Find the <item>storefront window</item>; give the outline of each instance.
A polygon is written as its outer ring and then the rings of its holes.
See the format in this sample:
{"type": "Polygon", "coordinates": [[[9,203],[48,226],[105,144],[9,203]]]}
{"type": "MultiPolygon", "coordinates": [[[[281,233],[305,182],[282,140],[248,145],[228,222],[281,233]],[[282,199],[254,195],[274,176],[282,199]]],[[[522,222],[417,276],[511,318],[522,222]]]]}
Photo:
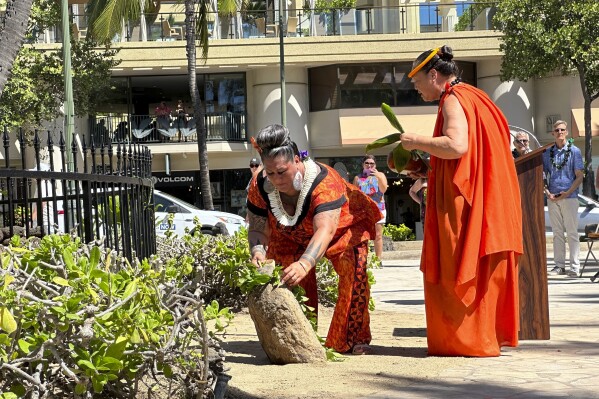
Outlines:
{"type": "MultiPolygon", "coordinates": [[[[407,75],[412,66],[412,62],[400,62],[402,63],[364,64],[338,65],[313,68],[309,70],[310,111],[319,111],[332,109],[365,108],[379,107],[384,102],[392,106],[409,106],[432,105],[423,101],[407,75]]],[[[457,62],[462,74],[462,79],[471,84],[475,84],[475,63],[457,62]]]]}
{"type": "MultiPolygon", "coordinates": [[[[149,76],[117,77],[111,78],[112,88],[107,100],[98,107],[98,113],[130,113],[134,115],[153,115],[157,106],[163,101],[173,114],[180,100],[188,113],[193,113],[187,75],[171,75],[167,76],[149,76]]],[[[246,86],[244,73],[232,73],[230,74],[213,74],[197,75],[197,84],[199,88],[200,98],[207,113],[224,113],[228,112],[245,114],[246,104],[246,86]]]]}
{"type": "Polygon", "coordinates": [[[246,95],[245,86],[245,75],[241,74],[217,74],[205,75],[205,96],[206,110],[208,113],[213,112],[245,112],[246,95]]]}
{"type": "MultiPolygon", "coordinates": [[[[193,106],[189,92],[189,84],[187,75],[168,75],[166,76],[150,76],[116,77],[111,80],[112,88],[108,100],[99,105],[95,115],[90,118],[90,133],[98,142],[136,140],[146,142],[176,142],[197,140],[197,133],[195,127],[193,106]],[[105,127],[109,133],[101,134],[105,127]],[[100,123],[104,125],[95,127],[100,123]]],[[[208,141],[246,141],[246,88],[245,73],[232,73],[230,74],[213,74],[197,75],[197,83],[200,99],[205,112],[206,137],[208,141]]]]}

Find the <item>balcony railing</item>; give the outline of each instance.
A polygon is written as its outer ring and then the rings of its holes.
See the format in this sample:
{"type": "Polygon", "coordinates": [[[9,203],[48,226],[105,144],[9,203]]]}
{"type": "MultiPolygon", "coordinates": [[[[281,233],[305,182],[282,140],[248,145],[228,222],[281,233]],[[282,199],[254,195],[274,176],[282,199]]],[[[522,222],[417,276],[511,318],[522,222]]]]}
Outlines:
{"type": "MultiPolygon", "coordinates": [[[[174,117],[170,116],[144,115],[111,114],[97,116],[91,119],[89,128],[90,138],[96,145],[112,142],[151,143],[164,143],[197,142],[197,137],[195,118],[187,116],[174,117]]],[[[246,113],[232,112],[209,112],[204,115],[207,141],[245,142],[247,138],[246,133],[246,113]]]]}
{"type": "MultiPolygon", "coordinates": [[[[488,2],[422,3],[388,7],[365,6],[351,9],[284,9],[284,35],[289,37],[386,34],[420,33],[450,31],[458,28],[464,30],[491,30],[497,0],[488,2]]],[[[248,39],[278,36],[278,10],[265,10],[263,11],[241,11],[226,17],[211,13],[208,18],[208,30],[210,39],[248,39]]],[[[184,12],[168,12],[170,13],[146,14],[143,20],[127,22],[122,32],[113,38],[113,42],[146,41],[170,41],[185,40],[184,12]]],[[[31,41],[39,43],[56,43],[63,39],[58,27],[35,34],[31,41]]],[[[87,32],[87,19],[85,15],[73,15],[72,32],[76,39],[83,39],[87,32]]]]}

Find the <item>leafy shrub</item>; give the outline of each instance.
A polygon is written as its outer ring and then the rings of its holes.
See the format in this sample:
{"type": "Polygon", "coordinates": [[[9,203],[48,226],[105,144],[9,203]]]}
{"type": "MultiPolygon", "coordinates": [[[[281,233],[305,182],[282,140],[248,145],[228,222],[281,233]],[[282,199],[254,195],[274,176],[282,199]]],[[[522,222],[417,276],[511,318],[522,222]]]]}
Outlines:
{"type": "Polygon", "coordinates": [[[403,224],[398,226],[390,224],[383,227],[383,235],[390,237],[394,241],[409,241],[415,239],[415,235],[411,229],[403,224]]]}
{"type": "MultiPolygon", "coordinates": [[[[318,262],[316,269],[319,304],[330,307],[335,306],[338,298],[338,286],[339,278],[333,267],[332,263],[328,259],[324,258],[318,262]]],[[[372,270],[379,267],[380,263],[372,251],[369,257],[367,266],[367,270],[370,287],[372,287],[376,282],[372,270]]],[[[374,310],[375,306],[374,299],[370,296],[369,309],[374,310]]]]}
{"type": "MultiPolygon", "coordinates": [[[[79,239],[68,235],[49,235],[40,240],[22,240],[15,236],[10,247],[0,249],[0,399],[10,399],[20,397],[68,397],[73,391],[76,396],[90,398],[133,398],[142,390],[159,392],[165,397],[211,397],[219,374],[224,371],[224,356],[215,335],[223,331],[233,317],[227,306],[238,308],[245,306],[246,294],[258,285],[279,281],[277,277],[260,275],[250,261],[246,230],[232,237],[188,234],[181,238],[168,235],[157,239],[158,254],[148,260],[130,262],[101,243],[82,244],[79,239]],[[213,326],[213,330],[207,329],[206,320],[213,326]]],[[[324,305],[333,305],[337,298],[337,276],[328,260],[323,260],[318,264],[319,296],[324,305]]],[[[308,318],[313,319],[301,288],[293,291],[308,318]]],[[[326,355],[335,360],[335,354],[329,350],[326,355]]]]}
{"type": "MultiPolygon", "coordinates": [[[[19,239],[13,239],[12,246],[0,251],[0,377],[0,397],[68,397],[72,392],[83,397],[131,398],[144,387],[150,390],[161,389],[172,396],[201,397],[214,383],[217,375],[209,369],[208,349],[210,340],[201,299],[201,271],[191,256],[186,256],[130,262],[113,251],[96,244],[87,245],[68,235],[49,235],[38,241],[27,241],[22,247],[19,239]]],[[[206,308],[208,316],[227,319],[227,310],[219,309],[217,304],[212,303],[206,308]]]]}
{"type": "MultiPolygon", "coordinates": [[[[235,237],[226,239],[216,238],[216,246],[206,263],[204,274],[206,287],[205,292],[208,299],[217,300],[220,304],[238,309],[245,306],[247,298],[246,294],[256,287],[273,281],[270,277],[258,273],[255,266],[251,263],[246,229],[242,229],[235,237]]],[[[316,273],[319,303],[328,307],[334,306],[338,297],[338,276],[329,260],[323,257],[316,265],[316,273]]],[[[376,282],[370,271],[380,263],[371,251],[368,263],[369,277],[371,286],[376,282]]],[[[193,249],[187,249],[195,256],[206,256],[201,254],[196,254],[193,249]]],[[[202,245],[200,250],[205,251],[210,247],[202,245]]],[[[303,294],[296,296],[300,299],[303,294]]]]}

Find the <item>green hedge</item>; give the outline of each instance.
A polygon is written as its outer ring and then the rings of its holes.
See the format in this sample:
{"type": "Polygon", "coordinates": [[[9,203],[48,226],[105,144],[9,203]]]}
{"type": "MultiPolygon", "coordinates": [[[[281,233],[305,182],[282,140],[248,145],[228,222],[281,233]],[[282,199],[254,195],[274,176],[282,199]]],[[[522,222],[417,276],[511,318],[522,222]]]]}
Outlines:
{"type": "Polygon", "coordinates": [[[398,226],[396,225],[389,224],[383,227],[383,235],[390,237],[394,241],[408,241],[415,240],[415,235],[411,229],[403,224],[398,226]]]}

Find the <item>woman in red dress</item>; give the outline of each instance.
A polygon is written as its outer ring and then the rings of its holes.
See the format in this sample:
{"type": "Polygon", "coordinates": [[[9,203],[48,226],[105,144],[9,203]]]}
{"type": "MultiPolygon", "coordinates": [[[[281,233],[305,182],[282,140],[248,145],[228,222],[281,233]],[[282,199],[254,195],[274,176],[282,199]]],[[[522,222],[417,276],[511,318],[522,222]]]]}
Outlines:
{"type": "Polygon", "coordinates": [[[437,119],[432,138],[408,132],[401,135],[402,146],[408,150],[423,150],[431,155],[431,168],[428,173],[428,186],[421,269],[424,275],[424,289],[427,330],[428,354],[438,356],[499,356],[501,346],[517,346],[519,325],[518,281],[518,258],[523,253],[520,191],[510,145],[510,131],[505,116],[483,91],[460,81],[459,72],[450,47],[445,46],[422,53],[415,62],[413,70],[408,74],[424,101],[439,101],[437,119]]]}
{"type": "Polygon", "coordinates": [[[375,202],[371,200],[358,189],[341,178],[334,169],[307,158],[303,160],[286,127],[274,124],[266,127],[259,132],[253,143],[262,158],[264,172],[253,178],[248,195],[249,231],[248,235],[252,262],[257,265],[269,258],[283,266],[282,281],[291,286],[300,285],[305,289],[309,305],[317,310],[318,304],[315,265],[321,257],[326,256],[332,263],[339,276],[338,298],[325,345],[341,353],[361,354],[370,352],[370,335],[368,306],[370,293],[367,272],[368,241],[375,237],[375,224],[382,216],[375,202]]]}

